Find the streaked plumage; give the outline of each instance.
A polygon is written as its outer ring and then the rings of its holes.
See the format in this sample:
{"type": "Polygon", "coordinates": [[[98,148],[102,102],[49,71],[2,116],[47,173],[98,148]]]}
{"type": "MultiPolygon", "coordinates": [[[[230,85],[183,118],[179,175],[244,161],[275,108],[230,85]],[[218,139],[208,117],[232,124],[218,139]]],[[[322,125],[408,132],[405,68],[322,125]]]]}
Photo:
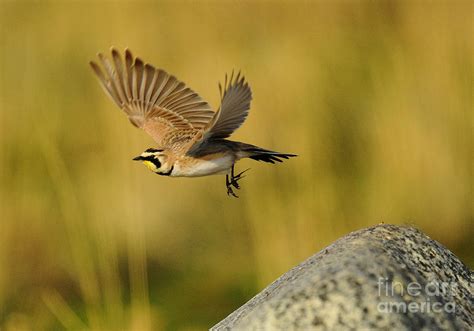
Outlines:
{"type": "Polygon", "coordinates": [[[111,98],[127,115],[131,123],[147,132],[156,141],[157,149],[148,149],[134,160],[142,160],[148,168],[157,174],[175,177],[192,177],[216,174],[226,174],[227,193],[235,196],[231,186],[239,188],[237,181],[242,177],[233,173],[235,161],[247,157],[255,160],[275,163],[296,155],[270,151],[251,145],[225,139],[243,124],[248,114],[252,97],[251,89],[242,75],[232,73],[230,77],[225,77],[224,86],[219,85],[221,104],[216,113],[199,95],[173,76],[164,71],[133,57],[130,51],[126,49],[124,60],[116,49],[111,49],[112,60],[99,53],[100,65],[94,62],[89,62],[105,91],[111,98]]]}

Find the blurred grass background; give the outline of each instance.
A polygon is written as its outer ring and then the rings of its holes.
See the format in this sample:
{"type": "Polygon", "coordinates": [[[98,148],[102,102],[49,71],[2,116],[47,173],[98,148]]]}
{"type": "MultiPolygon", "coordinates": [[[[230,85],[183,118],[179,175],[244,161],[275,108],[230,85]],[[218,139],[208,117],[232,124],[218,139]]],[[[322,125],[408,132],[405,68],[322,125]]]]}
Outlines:
{"type": "Polygon", "coordinates": [[[471,1],[287,2],[45,2],[1,1],[0,8],[0,330],[202,330],[219,321],[286,270],[348,232],[380,222],[415,225],[473,266],[472,151],[473,6],[471,1]],[[233,68],[242,69],[253,89],[254,99],[248,121],[232,138],[300,156],[276,167],[243,160],[237,168],[251,167],[238,199],[227,198],[223,177],[176,179],[158,177],[130,159],[154,144],[146,134],[132,127],[124,116],[104,94],[87,64],[99,51],[107,52],[111,45],[132,50],[134,54],[176,75],[216,107],[218,100],[217,81],[233,68]]]}

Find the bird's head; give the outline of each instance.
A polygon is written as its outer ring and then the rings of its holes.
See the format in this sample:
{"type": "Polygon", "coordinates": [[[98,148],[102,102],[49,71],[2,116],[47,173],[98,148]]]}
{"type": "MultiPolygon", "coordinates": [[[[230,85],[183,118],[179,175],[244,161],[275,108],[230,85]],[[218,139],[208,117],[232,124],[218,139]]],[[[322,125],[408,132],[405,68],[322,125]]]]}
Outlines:
{"type": "Polygon", "coordinates": [[[168,165],[166,161],[167,161],[167,157],[163,150],[156,149],[152,148],[148,148],[150,149],[145,150],[142,154],[132,159],[136,161],[141,161],[148,169],[157,174],[162,175],[170,175],[173,167],[168,165]]]}

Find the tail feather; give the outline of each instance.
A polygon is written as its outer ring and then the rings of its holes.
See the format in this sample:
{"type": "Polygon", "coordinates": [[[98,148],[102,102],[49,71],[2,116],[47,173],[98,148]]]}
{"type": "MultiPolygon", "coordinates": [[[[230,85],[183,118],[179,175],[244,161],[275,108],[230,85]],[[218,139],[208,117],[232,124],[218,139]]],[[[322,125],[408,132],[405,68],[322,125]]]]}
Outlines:
{"type": "Polygon", "coordinates": [[[275,164],[275,162],[283,162],[282,158],[283,159],[289,159],[290,157],[294,157],[298,156],[294,154],[281,153],[273,151],[267,150],[257,147],[254,146],[248,147],[243,150],[247,153],[247,157],[257,161],[261,161],[270,163],[275,164]]]}

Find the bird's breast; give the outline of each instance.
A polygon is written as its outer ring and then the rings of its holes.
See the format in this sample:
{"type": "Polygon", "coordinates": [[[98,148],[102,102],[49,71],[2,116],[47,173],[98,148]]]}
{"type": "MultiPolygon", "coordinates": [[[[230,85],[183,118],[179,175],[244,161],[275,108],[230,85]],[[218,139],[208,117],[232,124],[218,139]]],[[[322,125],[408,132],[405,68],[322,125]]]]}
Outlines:
{"type": "Polygon", "coordinates": [[[225,153],[220,153],[216,154],[213,154],[198,158],[189,157],[187,156],[176,160],[171,176],[178,177],[195,177],[226,173],[234,163],[235,159],[232,155],[225,153]]]}

